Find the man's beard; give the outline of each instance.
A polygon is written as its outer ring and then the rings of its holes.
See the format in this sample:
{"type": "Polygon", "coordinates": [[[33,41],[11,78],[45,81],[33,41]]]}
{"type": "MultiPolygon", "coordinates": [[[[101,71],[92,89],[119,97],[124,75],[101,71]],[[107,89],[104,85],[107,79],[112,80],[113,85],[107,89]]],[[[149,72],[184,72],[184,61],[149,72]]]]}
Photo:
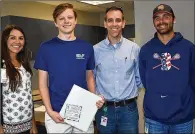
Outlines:
{"type": "Polygon", "coordinates": [[[159,34],[165,35],[171,33],[173,30],[173,24],[171,25],[166,24],[168,23],[165,23],[157,25],[156,29],[159,34]],[[161,25],[165,25],[166,29],[167,30],[162,30],[157,28],[161,25]]]}

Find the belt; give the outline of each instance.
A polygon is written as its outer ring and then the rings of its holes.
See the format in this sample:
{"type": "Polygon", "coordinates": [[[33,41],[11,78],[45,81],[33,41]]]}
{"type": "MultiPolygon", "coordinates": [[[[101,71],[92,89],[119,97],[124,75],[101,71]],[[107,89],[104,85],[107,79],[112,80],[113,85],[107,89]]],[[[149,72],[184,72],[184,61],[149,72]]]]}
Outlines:
{"type": "Polygon", "coordinates": [[[129,100],[124,100],[116,102],[112,101],[106,101],[105,104],[107,106],[113,106],[117,107],[121,106],[125,106],[133,102],[138,98],[136,96],[135,98],[127,99],[129,100]]]}

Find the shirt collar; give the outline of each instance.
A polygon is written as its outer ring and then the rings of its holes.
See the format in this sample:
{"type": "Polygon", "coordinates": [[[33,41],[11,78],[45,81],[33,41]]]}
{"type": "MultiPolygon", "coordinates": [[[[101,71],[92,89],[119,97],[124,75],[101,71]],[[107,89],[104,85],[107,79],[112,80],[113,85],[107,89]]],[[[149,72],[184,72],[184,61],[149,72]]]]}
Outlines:
{"type": "MultiPolygon", "coordinates": [[[[122,44],[123,40],[124,37],[122,35],[121,38],[119,42],[115,44],[118,46],[120,46],[122,44]]],[[[105,42],[105,43],[107,46],[111,45],[110,41],[109,41],[108,37],[106,37],[105,42]]]]}

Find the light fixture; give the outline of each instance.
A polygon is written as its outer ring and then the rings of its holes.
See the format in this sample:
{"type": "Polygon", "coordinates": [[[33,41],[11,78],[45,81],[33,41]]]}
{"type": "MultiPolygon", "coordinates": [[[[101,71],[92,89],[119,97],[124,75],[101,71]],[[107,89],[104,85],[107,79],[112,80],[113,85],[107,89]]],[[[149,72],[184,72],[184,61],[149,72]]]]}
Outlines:
{"type": "Polygon", "coordinates": [[[81,2],[94,5],[98,5],[103,4],[115,2],[116,1],[79,1],[81,2]]]}

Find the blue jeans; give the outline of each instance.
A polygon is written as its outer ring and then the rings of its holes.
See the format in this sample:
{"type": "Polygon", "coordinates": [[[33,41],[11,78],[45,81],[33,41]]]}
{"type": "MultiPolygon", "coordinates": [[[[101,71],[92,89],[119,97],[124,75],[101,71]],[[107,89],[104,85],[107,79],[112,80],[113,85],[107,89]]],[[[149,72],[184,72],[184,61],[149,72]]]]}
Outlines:
{"type": "Polygon", "coordinates": [[[105,134],[103,133],[113,134],[117,133],[121,134],[125,133],[126,134],[137,134],[138,132],[138,111],[136,101],[133,102],[125,106],[117,107],[111,106],[107,106],[107,112],[105,112],[104,113],[103,108],[99,110],[98,111],[95,117],[96,121],[97,127],[99,134],[105,134]],[[107,125],[108,126],[104,126],[100,125],[102,116],[106,116],[108,118],[107,125]]]}
{"type": "Polygon", "coordinates": [[[145,121],[145,133],[152,133],[157,134],[155,133],[172,134],[180,133],[185,134],[192,134],[193,130],[193,120],[190,121],[185,123],[174,125],[169,125],[163,124],[159,122],[146,118],[145,121]]]}

